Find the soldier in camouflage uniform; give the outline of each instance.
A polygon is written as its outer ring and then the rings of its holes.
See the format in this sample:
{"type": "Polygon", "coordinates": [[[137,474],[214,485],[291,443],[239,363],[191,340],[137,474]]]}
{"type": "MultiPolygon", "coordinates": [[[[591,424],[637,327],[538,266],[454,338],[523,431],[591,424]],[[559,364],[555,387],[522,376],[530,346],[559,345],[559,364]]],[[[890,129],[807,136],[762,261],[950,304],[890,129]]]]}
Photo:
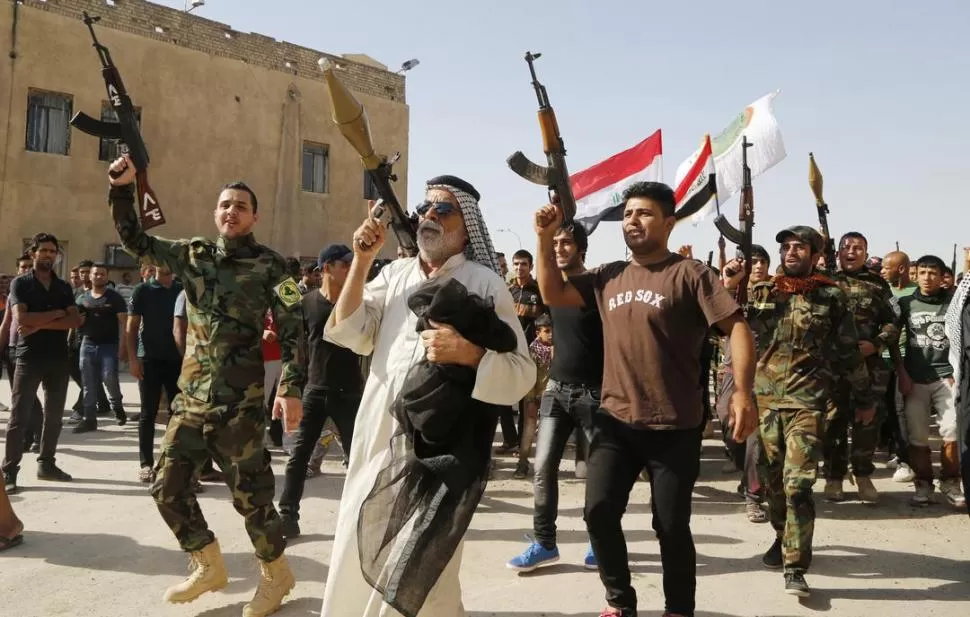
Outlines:
{"type": "Polygon", "coordinates": [[[283,366],[273,415],[282,415],[292,431],[301,415],[300,390],[305,377],[299,342],[303,340],[299,290],[295,281],[285,273],[283,257],[255,241],[251,229],[257,218],[257,200],[250,188],[240,182],[227,186],[221,191],[214,215],[220,235],[215,242],[202,238],[173,241],[146,235],[134,207],[134,166],[127,157],[111,164],[109,204],[123,247],[132,254],[173,270],[184,283],[187,305],[187,344],[179,385],[182,391],[173,403],[173,414],[164,437],[151,491],[160,512],[184,550],[191,553],[189,579],[167,590],[165,600],[177,603],[192,601],[205,592],[220,589],[227,584],[227,574],[216,538],[209,529],[190,486],[209,454],[226,473],[235,509],[244,516],[246,528],[257,554],[262,574],[254,599],[244,607],[243,617],[262,617],[276,611],[296,582],[283,554],[285,545],[279,516],[273,504],[275,489],[269,454],[263,444],[265,429],[263,362],[260,343],[266,311],[271,309],[276,314],[283,366]]]}
{"type": "Polygon", "coordinates": [[[815,484],[823,431],[823,415],[835,374],[844,375],[857,409],[856,416],[861,422],[871,422],[875,413],[869,379],[858,345],[858,338],[852,316],[847,310],[845,293],[828,277],[813,273],[813,266],[822,247],[822,237],[811,227],[795,226],[782,231],[775,238],[781,245],[780,255],[784,274],[757,285],[751,290],[749,318],[758,344],[758,358],[755,387],[760,417],[763,475],[771,524],[777,537],[762,559],[767,568],[784,568],[786,593],[805,597],[811,592],[803,576],[811,564],[815,511],[812,488],[815,484]]]}
{"type": "Polygon", "coordinates": [[[867,267],[867,239],[859,232],[850,232],[841,237],[838,256],[841,271],[834,279],[846,295],[859,337],[859,348],[865,360],[870,379],[871,390],[877,405],[876,421],[866,424],[854,421],[850,385],[843,379],[839,379],[833,391],[834,415],[827,418],[824,451],[825,498],[831,501],[844,500],[843,483],[850,459],[860,499],[866,503],[877,503],[878,493],[870,479],[874,470],[873,459],[881,425],[887,413],[884,404],[891,371],[881,355],[883,349],[897,350],[899,332],[893,307],[892,292],[885,280],[867,267]],[[851,453],[848,441],[850,425],[852,434],[851,453]]]}

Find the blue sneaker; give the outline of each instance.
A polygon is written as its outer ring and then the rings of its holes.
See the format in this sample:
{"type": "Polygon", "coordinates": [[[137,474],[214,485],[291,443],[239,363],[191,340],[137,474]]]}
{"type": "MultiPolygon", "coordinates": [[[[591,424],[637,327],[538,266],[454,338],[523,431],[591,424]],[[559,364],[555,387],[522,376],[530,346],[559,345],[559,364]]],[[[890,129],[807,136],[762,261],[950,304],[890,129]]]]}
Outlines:
{"type": "Polygon", "coordinates": [[[537,542],[533,541],[525,551],[520,555],[514,558],[507,563],[507,568],[520,572],[531,572],[541,567],[550,565],[559,561],[559,552],[557,546],[551,549],[547,549],[537,542]]]}
{"type": "Polygon", "coordinates": [[[588,570],[598,570],[598,564],[592,548],[589,544],[584,560],[584,567],[588,570]]]}

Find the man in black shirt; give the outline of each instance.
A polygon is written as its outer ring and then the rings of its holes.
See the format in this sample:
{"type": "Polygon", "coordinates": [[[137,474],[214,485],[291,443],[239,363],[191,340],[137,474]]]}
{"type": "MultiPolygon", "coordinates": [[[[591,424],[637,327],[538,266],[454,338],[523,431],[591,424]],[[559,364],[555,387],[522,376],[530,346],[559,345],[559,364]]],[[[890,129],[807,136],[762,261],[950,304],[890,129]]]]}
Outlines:
{"type": "Polygon", "coordinates": [[[24,447],[22,429],[29,423],[31,411],[38,386],[44,385],[44,420],[37,474],[38,479],[62,481],[71,481],[71,476],[55,466],[55,452],[60,433],[69,376],[67,338],[67,331],[81,323],[70,285],[56,276],[52,269],[59,252],[58,240],[53,235],[42,233],[33,236],[29,252],[34,261],[33,270],[15,279],[11,287],[10,303],[18,321],[19,336],[12,394],[12,408],[6,433],[5,456],[2,466],[7,493],[17,491],[17,477],[24,447]]]}
{"type": "Polygon", "coordinates": [[[91,268],[91,289],[76,298],[83,323],[79,331],[82,340],[79,353],[82,378],[84,419],[73,429],[74,434],[97,430],[98,392],[106,389],[109,403],[119,425],[124,425],[127,420],[123,406],[119,377],[119,362],[127,358],[126,347],[120,346],[121,334],[125,328],[127,304],[121,294],[107,286],[108,274],[106,266],[98,264],[91,268]]]}
{"type": "MultiPolygon", "coordinates": [[[[67,422],[70,425],[76,425],[84,419],[84,394],[83,379],[80,367],[80,350],[82,334],[75,328],[69,333],[68,337],[70,376],[79,389],[78,397],[72,408],[73,412],[67,422]]],[[[78,284],[72,286],[75,302],[92,288],[91,275],[94,265],[94,261],[85,259],[80,261],[76,267],[78,284]]],[[[103,387],[97,391],[97,415],[107,415],[111,409],[103,387]]]]}
{"type": "Polygon", "coordinates": [[[132,375],[138,380],[141,408],[139,420],[139,451],[140,465],[139,480],[146,483],[152,480],[154,463],[153,450],[156,419],[163,387],[169,401],[173,401],[180,391],[177,384],[181,369],[181,356],[173,334],[175,302],[182,290],[182,285],[174,280],[172,271],[164,266],[159,266],[153,278],[136,286],[132,293],[126,327],[126,345],[132,375]]]}
{"type": "MultiPolygon", "coordinates": [[[[0,323],[0,349],[3,355],[0,359],[6,369],[11,389],[13,388],[16,359],[16,353],[17,343],[19,339],[18,324],[11,304],[10,289],[8,288],[3,319],[0,323]]],[[[43,406],[35,395],[33,403],[30,421],[23,428],[25,450],[34,453],[39,453],[43,422],[43,406]]],[[[33,267],[33,260],[29,253],[24,253],[17,259],[17,277],[29,273],[33,267]]]]}
{"type": "Polygon", "coordinates": [[[334,244],[327,247],[320,253],[318,264],[322,277],[321,288],[309,291],[302,299],[304,329],[308,337],[308,377],[303,399],[303,417],[294,441],[293,453],[287,464],[280,508],[284,537],[291,538],[299,536],[299,508],[307,472],[308,463],[328,417],[333,419],[339,433],[344,453],[349,457],[355,420],[363,389],[359,357],[350,350],[324,340],[324,328],[346,279],[353,256],[351,249],[344,245],[334,244]]]}
{"type": "MultiPolygon", "coordinates": [[[[603,366],[603,340],[601,319],[594,303],[583,307],[550,307],[553,324],[553,357],[549,381],[541,400],[534,483],[534,541],[523,554],[511,560],[507,567],[524,573],[558,561],[559,553],[556,543],[556,520],[558,512],[558,471],[567,440],[578,426],[583,437],[577,440],[577,451],[585,451],[592,428],[592,415],[599,406],[603,366]]],[[[586,271],[584,263],[588,240],[584,227],[574,224],[566,224],[554,236],[554,248],[557,265],[564,277],[574,276],[586,271]]],[[[587,569],[597,568],[592,551],[588,550],[584,561],[587,569]]]]}

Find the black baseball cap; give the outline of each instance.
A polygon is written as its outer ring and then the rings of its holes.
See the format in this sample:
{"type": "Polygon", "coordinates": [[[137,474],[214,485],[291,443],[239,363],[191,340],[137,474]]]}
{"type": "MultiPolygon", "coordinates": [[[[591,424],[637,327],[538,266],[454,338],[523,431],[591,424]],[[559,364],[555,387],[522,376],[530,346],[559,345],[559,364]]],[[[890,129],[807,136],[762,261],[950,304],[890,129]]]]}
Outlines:
{"type": "Polygon", "coordinates": [[[353,258],[353,253],[351,249],[345,245],[341,244],[330,244],[320,252],[317,264],[319,269],[322,270],[324,265],[329,262],[338,261],[351,262],[353,258]]]}
{"type": "Polygon", "coordinates": [[[782,243],[786,238],[794,237],[812,246],[815,252],[821,251],[824,243],[823,238],[820,233],[811,227],[802,225],[796,225],[781,230],[776,236],[776,242],[782,243]]]}

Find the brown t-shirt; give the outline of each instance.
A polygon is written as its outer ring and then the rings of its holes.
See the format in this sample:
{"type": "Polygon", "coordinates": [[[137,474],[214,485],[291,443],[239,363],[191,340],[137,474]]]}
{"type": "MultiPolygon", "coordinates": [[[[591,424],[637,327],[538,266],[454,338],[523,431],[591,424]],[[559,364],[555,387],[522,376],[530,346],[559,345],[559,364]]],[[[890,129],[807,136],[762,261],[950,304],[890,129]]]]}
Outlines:
{"type": "Polygon", "coordinates": [[[601,407],[617,419],[636,428],[659,429],[682,429],[699,427],[703,419],[702,389],[700,384],[701,348],[711,326],[739,311],[737,303],[719,282],[715,273],[702,263],[673,254],[669,258],[657,264],[642,266],[632,262],[612,262],[569,279],[589,303],[595,297],[603,323],[604,361],[601,407]]]}

